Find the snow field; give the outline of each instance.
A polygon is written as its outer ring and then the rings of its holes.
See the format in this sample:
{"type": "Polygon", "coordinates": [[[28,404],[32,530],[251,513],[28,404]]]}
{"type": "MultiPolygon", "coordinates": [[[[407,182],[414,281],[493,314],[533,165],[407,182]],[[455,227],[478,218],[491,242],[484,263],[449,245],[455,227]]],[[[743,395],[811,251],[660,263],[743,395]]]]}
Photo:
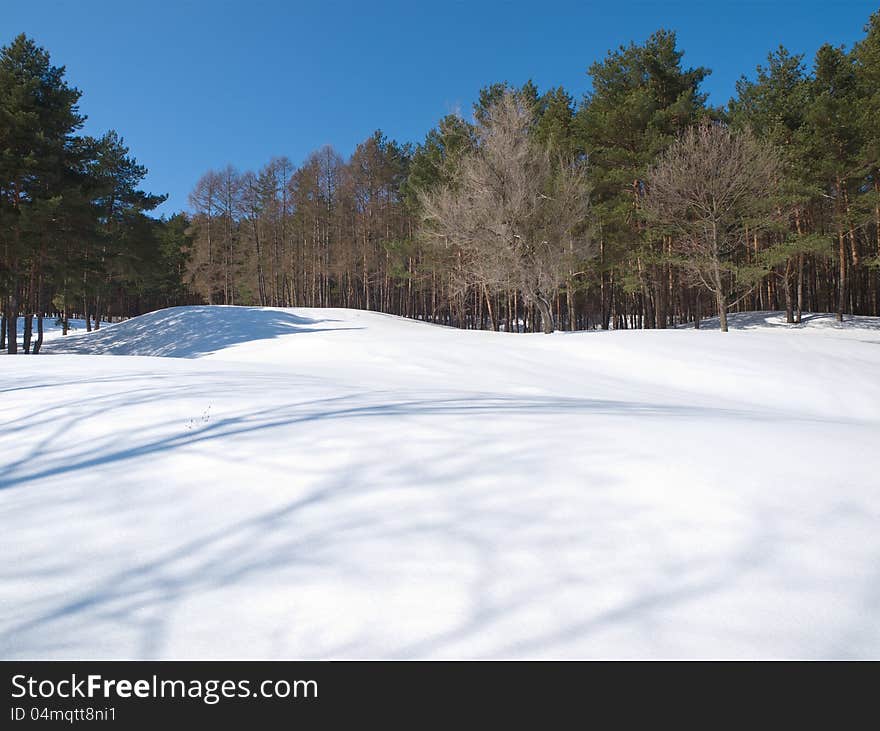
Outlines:
{"type": "Polygon", "coordinates": [[[0,358],[0,657],[146,658],[515,657],[875,657],[880,655],[880,448],[880,321],[862,317],[838,327],[826,316],[810,316],[801,327],[788,327],[772,312],[733,317],[733,332],[679,330],[514,335],[453,330],[374,313],[344,310],[196,307],[165,310],[86,333],[50,340],[39,357],[0,358]]]}

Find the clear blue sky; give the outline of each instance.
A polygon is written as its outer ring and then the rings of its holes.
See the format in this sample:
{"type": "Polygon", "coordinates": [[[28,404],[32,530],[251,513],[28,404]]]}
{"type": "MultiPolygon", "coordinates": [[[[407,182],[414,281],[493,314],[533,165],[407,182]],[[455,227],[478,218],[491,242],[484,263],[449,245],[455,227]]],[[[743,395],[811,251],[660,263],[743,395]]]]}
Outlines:
{"type": "Polygon", "coordinates": [[[713,104],[726,103],[740,74],[752,72],[779,43],[810,58],[822,42],[852,45],[877,3],[860,0],[759,0],[702,2],[625,0],[588,1],[430,2],[247,0],[237,2],[181,0],[0,0],[0,44],[24,31],[49,50],[55,63],[66,65],[69,80],[84,92],[81,102],[90,134],[114,128],[123,135],[137,159],[151,170],[145,188],[170,195],[160,214],[187,208],[187,192],[204,171],[230,163],[242,169],[257,169],[275,155],[286,155],[298,164],[316,147],[330,143],[345,155],[377,127],[399,141],[419,141],[442,115],[459,109],[468,114],[480,87],[501,79],[520,84],[531,78],[543,89],[562,84],[578,99],[590,87],[585,69],[609,50],[632,40],[642,41],[659,26],[677,31],[687,65],[705,65],[714,70],[705,87],[713,104]]]}

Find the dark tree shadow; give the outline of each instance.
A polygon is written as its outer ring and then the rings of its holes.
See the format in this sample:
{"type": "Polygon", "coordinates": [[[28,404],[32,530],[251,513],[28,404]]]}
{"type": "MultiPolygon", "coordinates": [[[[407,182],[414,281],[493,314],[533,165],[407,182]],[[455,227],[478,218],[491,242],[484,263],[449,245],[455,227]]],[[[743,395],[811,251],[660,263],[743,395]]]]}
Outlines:
{"type": "MultiPolygon", "coordinates": [[[[803,313],[800,324],[785,322],[785,311],[759,311],[753,312],[729,313],[728,318],[728,329],[734,330],[770,329],[775,330],[792,330],[811,329],[817,327],[840,330],[857,330],[880,331],[880,318],[864,316],[853,317],[847,314],[842,323],[836,321],[834,313],[803,313]]],[[[701,319],[699,330],[704,331],[718,331],[720,322],[717,317],[701,319]]],[[[694,329],[693,322],[679,327],[685,329],[694,329]]]]}

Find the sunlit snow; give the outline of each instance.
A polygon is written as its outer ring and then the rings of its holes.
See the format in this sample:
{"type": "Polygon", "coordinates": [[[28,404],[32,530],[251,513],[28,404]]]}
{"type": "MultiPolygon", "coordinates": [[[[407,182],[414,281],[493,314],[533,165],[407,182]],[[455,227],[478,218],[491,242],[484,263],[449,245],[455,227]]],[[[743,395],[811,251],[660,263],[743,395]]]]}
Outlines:
{"type": "Polygon", "coordinates": [[[454,330],[380,314],[348,310],[192,307],[163,310],[87,333],[47,337],[41,356],[0,357],[0,657],[224,658],[453,657],[877,657],[880,644],[880,319],[858,318],[838,326],[830,316],[806,316],[802,326],[786,326],[778,312],[732,316],[731,333],[690,329],[517,335],[454,330]]]}

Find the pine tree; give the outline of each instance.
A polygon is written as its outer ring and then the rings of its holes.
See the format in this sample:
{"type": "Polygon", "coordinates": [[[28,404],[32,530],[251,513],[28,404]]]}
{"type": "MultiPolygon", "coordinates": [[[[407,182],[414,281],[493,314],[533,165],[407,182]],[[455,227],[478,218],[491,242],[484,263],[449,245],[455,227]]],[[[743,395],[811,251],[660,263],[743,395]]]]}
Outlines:
{"type": "Polygon", "coordinates": [[[868,213],[868,228],[873,227],[873,236],[866,242],[869,254],[866,262],[871,268],[871,290],[872,312],[875,316],[880,315],[880,121],[880,45],[880,11],[873,13],[865,29],[867,35],[854,48],[856,82],[859,98],[859,122],[862,143],[861,160],[866,174],[863,203],[868,213]]]}
{"type": "MultiPolygon", "coordinates": [[[[43,268],[48,254],[46,238],[33,233],[37,210],[32,211],[29,236],[25,236],[22,218],[27,208],[58,196],[64,183],[74,134],[84,121],[77,107],[81,93],[64,80],[65,68],[53,66],[48,53],[22,34],[0,50],[0,257],[0,289],[3,294],[8,353],[17,353],[17,315],[22,308],[26,315],[26,329],[30,327],[30,316],[41,305],[43,268]]],[[[43,204],[44,213],[50,209],[43,204]]]]}
{"type": "Polygon", "coordinates": [[[802,138],[809,167],[808,174],[822,187],[824,199],[830,202],[827,218],[835,236],[837,259],[837,290],[836,307],[838,320],[842,320],[844,312],[848,310],[848,294],[849,253],[853,254],[854,264],[858,257],[857,245],[853,237],[851,195],[853,187],[858,179],[861,142],[859,123],[859,108],[853,58],[844,49],[825,44],[819,50],[816,56],[811,98],[806,115],[802,138]]]}
{"type": "Polygon", "coordinates": [[[830,240],[809,231],[807,222],[809,209],[820,198],[821,190],[809,179],[806,151],[801,139],[812,92],[801,55],[794,55],[782,46],[769,54],[766,67],[758,65],[754,81],[743,77],[737,82],[737,97],[731,100],[728,113],[733,125],[739,129],[753,131],[760,139],[773,146],[781,161],[780,178],[774,192],[775,203],[788,214],[789,228],[771,234],[766,248],[753,254],[756,262],[769,265],[782,287],[785,300],[787,322],[800,322],[803,305],[803,286],[805,257],[812,255],[828,256],[830,240]],[[792,286],[793,274],[796,274],[797,288],[796,308],[792,286]]]}
{"type": "Polygon", "coordinates": [[[576,116],[577,130],[589,157],[593,186],[594,214],[597,218],[600,253],[601,327],[609,327],[616,275],[627,289],[641,293],[639,304],[647,326],[665,327],[667,320],[669,271],[663,260],[664,248],[648,244],[635,214],[639,199],[644,194],[644,177],[650,165],[678,134],[705,115],[706,95],[698,88],[709,72],[704,68],[682,68],[683,52],[677,48],[675,32],[660,30],[651,35],[644,45],[622,46],[588,68],[594,87],[576,116]]]}

